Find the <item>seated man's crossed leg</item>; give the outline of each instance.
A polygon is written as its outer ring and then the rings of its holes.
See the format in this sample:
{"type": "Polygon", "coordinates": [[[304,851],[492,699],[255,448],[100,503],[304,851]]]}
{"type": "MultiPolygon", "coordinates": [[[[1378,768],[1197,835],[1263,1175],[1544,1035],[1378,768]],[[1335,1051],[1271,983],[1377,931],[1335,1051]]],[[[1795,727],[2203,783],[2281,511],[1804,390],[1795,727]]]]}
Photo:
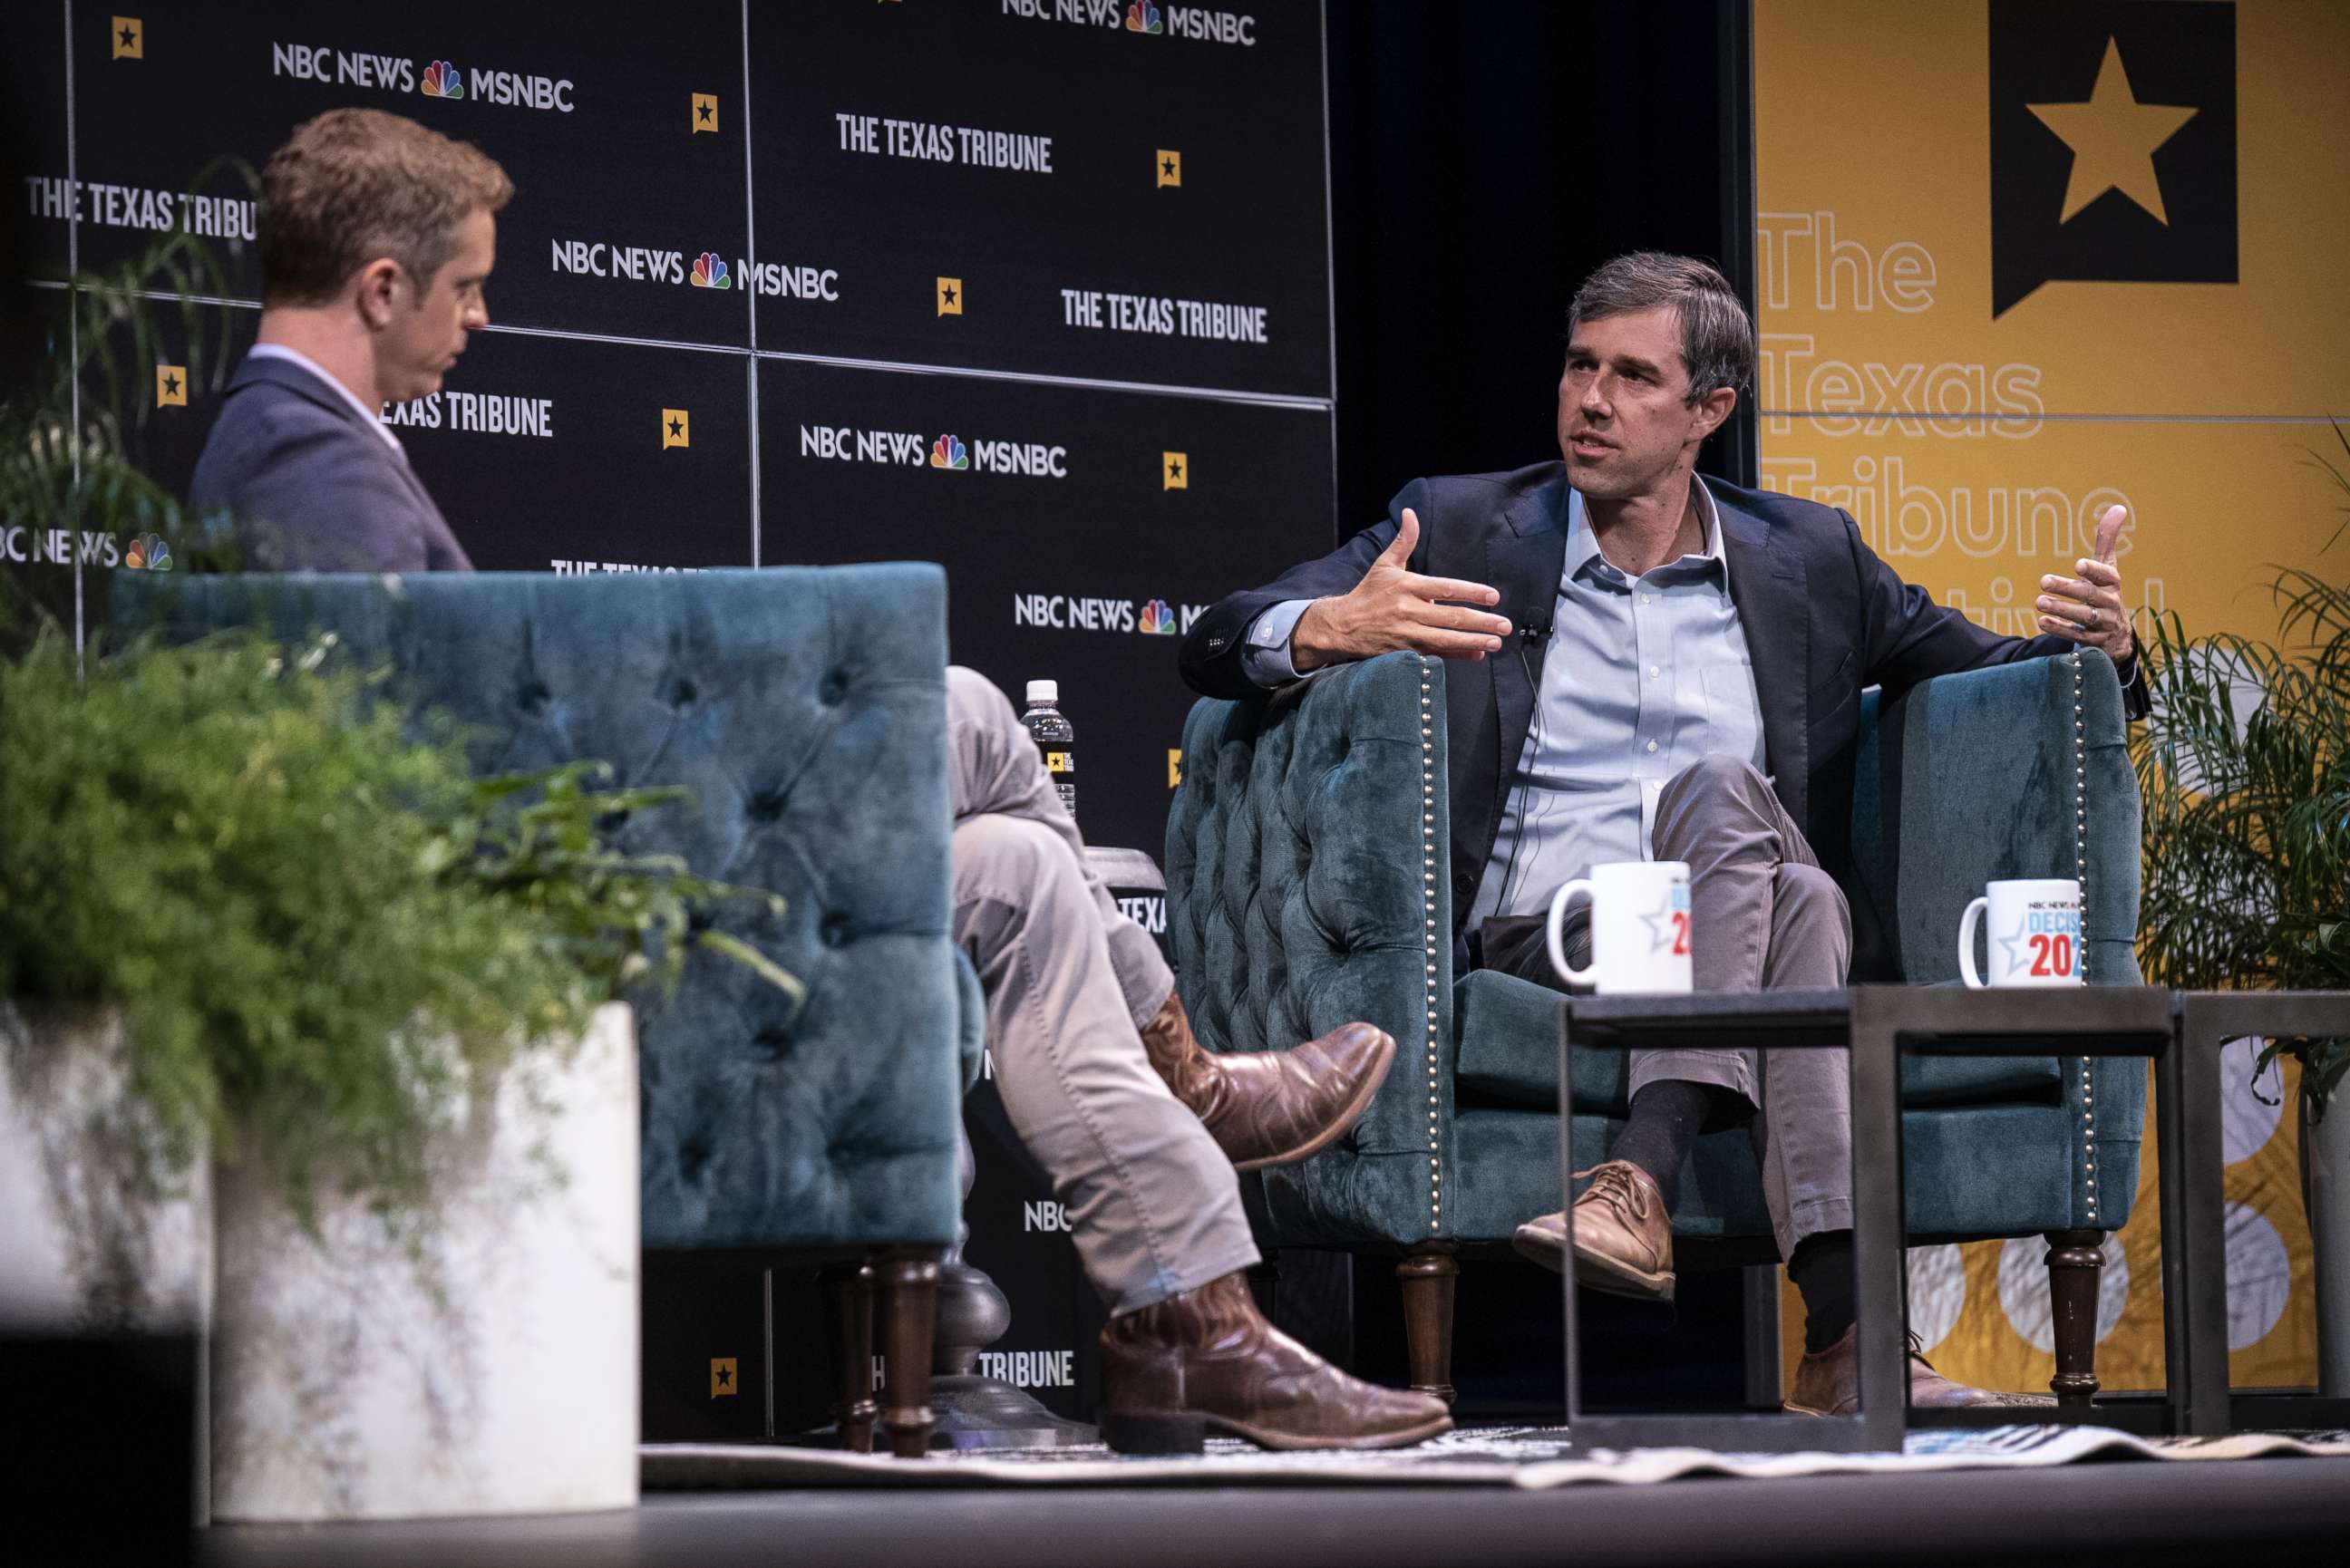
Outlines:
{"type": "Polygon", "coordinates": [[[1155,941],[1125,916],[1084,863],[1082,841],[1008,700],[983,677],[955,668],[947,676],[953,798],[954,940],[974,961],[987,998],[989,1044],[1006,1115],[1067,1206],[1079,1258],[1113,1314],[1103,1334],[1105,1412],[1113,1417],[1203,1417],[1210,1425],[1274,1448],[1374,1448],[1417,1442],[1451,1426],[1440,1400],[1367,1385],[1333,1368],[1264,1322],[1242,1272],[1259,1259],[1243,1213],[1234,1168],[1297,1160],[1340,1137],[1368,1105],[1394,1056],[1393,1039],[1367,1024],[1352,1024],[1287,1052],[1215,1056],[1197,1045],[1155,941]]]}
{"type": "MultiPolygon", "coordinates": [[[[1806,1308],[1805,1351],[1787,1408],[1800,1414],[1846,1414],[1856,1407],[1848,1066],[1841,1052],[1723,1049],[1634,1052],[1629,1067],[1630,1116],[1604,1161],[1575,1205],[1575,1260],[1579,1282],[1613,1293],[1670,1301],[1674,1287],[1670,1216],[1689,1152],[1702,1127],[1750,1118],[1776,1241],[1806,1308]]],[[[1651,837],[1654,857],[1690,866],[1692,969],[1699,992],[1844,985],[1852,941],[1846,901],[1761,774],[1743,760],[1711,754],[1676,775],[1660,792],[1651,837]]],[[[1998,1397],[1944,1379],[1912,1349],[1909,1399],[1919,1406],[1993,1402],[1998,1397]]],[[[1513,1241],[1522,1253],[1557,1271],[1565,1265],[1565,1216],[1554,1212],[1522,1225],[1513,1241]]],[[[1560,989],[1539,933],[1488,957],[1492,965],[1560,989]]],[[[1577,968],[1589,963],[1588,907],[1571,911],[1564,939],[1577,968]]]]}

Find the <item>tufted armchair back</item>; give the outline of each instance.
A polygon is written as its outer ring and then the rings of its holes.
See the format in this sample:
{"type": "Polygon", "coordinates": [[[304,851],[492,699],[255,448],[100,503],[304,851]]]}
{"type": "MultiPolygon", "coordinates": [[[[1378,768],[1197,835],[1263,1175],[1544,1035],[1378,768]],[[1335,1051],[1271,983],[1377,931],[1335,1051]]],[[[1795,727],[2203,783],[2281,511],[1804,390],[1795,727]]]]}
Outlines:
{"type": "Polygon", "coordinates": [[[289,638],[330,628],[362,667],[388,667],[400,701],[445,711],[471,729],[474,765],[484,774],[541,770],[584,758],[610,763],[618,786],[684,785],[691,797],[622,826],[619,842],[631,852],[676,854],[697,874],[782,894],[784,916],[729,912],[727,928],[806,983],[802,1004],[726,961],[696,953],[674,997],[640,1019],[642,1221],[646,1244],[659,1247],[945,1245],[956,1238],[960,982],[951,940],[943,574],[933,566],[892,565],[685,575],[125,577],[118,618],[183,637],[250,625],[289,638]]]}
{"type": "Polygon", "coordinates": [[[1409,1242],[1440,1231],[1448,1149],[1440,1129],[1451,1117],[1451,965],[1450,890],[1441,870],[1450,836],[1440,666],[1413,654],[1397,653],[1327,671],[1263,701],[1196,703],[1185,728],[1183,780],[1170,809],[1167,850],[1170,929],[1183,995],[1201,1043],[1213,1051],[1286,1046],[1359,1018],[1396,1033],[1399,1050],[1391,1075],[1365,1118],[1335,1149],[1300,1166],[1264,1172],[1267,1208],[1284,1239],[1409,1242]],[[1412,1216],[1408,1236],[1381,1216],[1412,1216]]]}

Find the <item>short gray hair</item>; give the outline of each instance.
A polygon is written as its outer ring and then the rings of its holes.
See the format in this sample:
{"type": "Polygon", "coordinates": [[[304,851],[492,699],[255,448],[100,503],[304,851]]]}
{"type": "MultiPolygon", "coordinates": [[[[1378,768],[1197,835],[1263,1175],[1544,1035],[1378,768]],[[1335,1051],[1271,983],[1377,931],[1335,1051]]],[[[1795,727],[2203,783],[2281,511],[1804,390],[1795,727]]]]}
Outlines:
{"type": "Polygon", "coordinates": [[[1570,305],[1569,338],[1583,322],[1672,306],[1680,325],[1682,356],[1691,382],[1688,402],[1693,406],[1717,389],[1727,387],[1744,396],[1751,391],[1757,351],[1755,329],[1742,300],[1720,270],[1699,259],[1656,252],[1636,252],[1608,261],[1586,278],[1570,305]]]}

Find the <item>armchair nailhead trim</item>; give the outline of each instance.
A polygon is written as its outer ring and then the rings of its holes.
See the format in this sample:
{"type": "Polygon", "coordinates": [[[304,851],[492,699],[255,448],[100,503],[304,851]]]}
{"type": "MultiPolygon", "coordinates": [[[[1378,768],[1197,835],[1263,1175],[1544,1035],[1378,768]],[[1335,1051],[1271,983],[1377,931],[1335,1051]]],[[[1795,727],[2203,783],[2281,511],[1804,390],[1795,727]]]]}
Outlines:
{"type": "MultiPolygon", "coordinates": [[[[2076,959],[2083,985],[2089,983],[2088,881],[2086,868],[2086,835],[2085,728],[2082,653],[2077,649],[2071,658],[2073,691],[2075,813],[2075,863],[2082,900],[2081,942],[2076,959]]],[[[2083,1055],[2079,1060],[2084,1128],[2082,1144],[2086,1219],[2093,1227],[2098,1218],[2095,1172],[2095,1131],[2091,1058],[2083,1055]]]]}
{"type": "Polygon", "coordinates": [[[1424,996],[1427,1013],[1427,1081],[1429,1095],[1430,1210],[1431,1233],[1441,1231],[1439,1070],[1439,1006],[1436,957],[1439,938],[1434,910],[1438,848],[1434,830],[1434,784],[1432,751],[1432,676],[1436,667],[1433,660],[1421,659],[1420,690],[1423,804],[1422,829],[1423,878],[1424,996]]]}

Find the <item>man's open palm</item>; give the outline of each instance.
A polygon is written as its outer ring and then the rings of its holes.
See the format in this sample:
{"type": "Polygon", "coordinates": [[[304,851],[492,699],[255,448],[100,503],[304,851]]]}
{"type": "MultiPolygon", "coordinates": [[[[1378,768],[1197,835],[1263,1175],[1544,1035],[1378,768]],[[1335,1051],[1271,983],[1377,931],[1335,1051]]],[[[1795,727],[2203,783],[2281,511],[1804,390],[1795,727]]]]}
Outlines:
{"type": "Polygon", "coordinates": [[[1297,621],[1292,639],[1292,663],[1300,671],[1403,649],[1449,658],[1482,659],[1499,649],[1513,628],[1505,618],[1466,607],[1497,605],[1501,597],[1495,589],[1476,582],[1420,575],[1409,569],[1408,563],[1418,544],[1419,525],[1414,510],[1403,510],[1396,536],[1350,593],[1316,600],[1297,621]]]}

